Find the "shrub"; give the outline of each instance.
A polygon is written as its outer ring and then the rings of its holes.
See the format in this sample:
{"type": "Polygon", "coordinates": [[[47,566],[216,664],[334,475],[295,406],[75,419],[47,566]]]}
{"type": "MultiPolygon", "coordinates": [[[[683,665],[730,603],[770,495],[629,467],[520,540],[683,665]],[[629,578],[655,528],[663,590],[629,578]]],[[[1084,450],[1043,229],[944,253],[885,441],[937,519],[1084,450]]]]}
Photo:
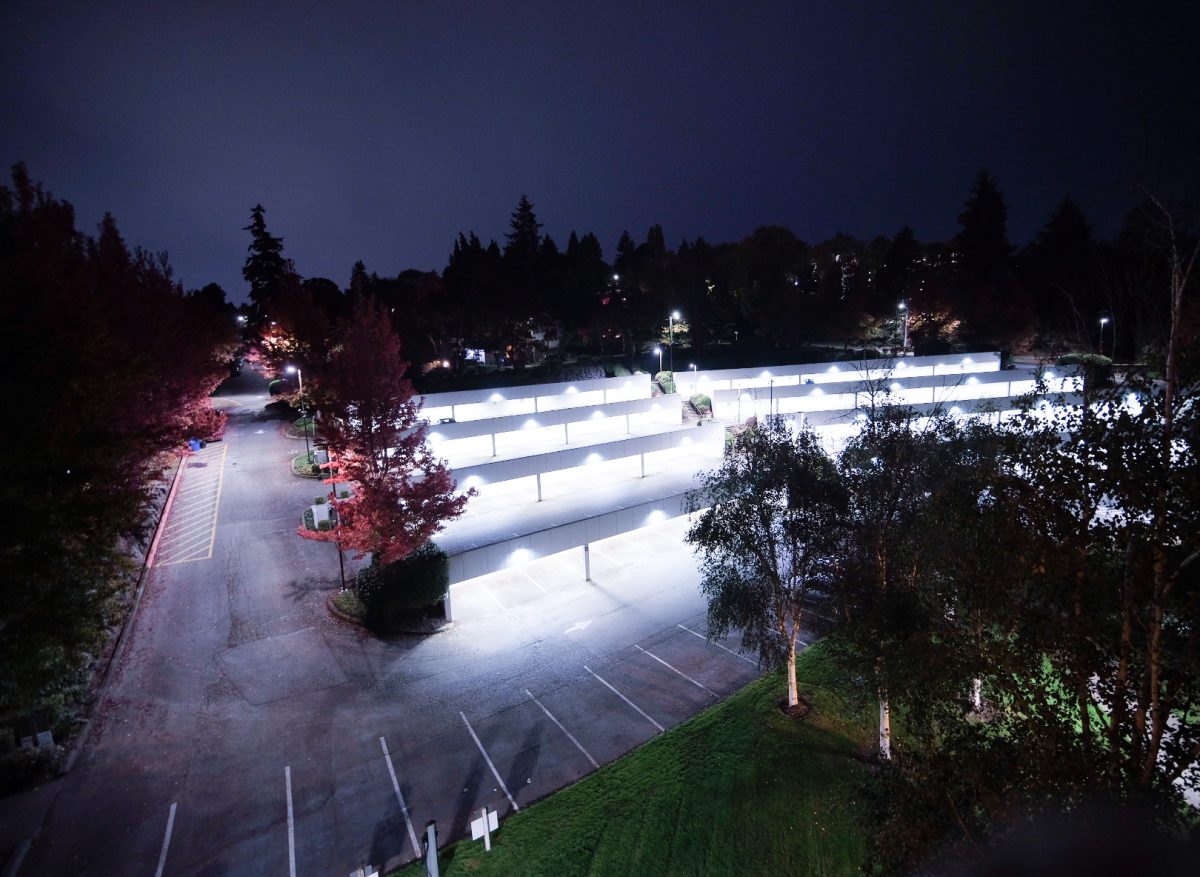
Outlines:
{"type": "Polygon", "coordinates": [[[303,519],[305,527],[309,530],[316,530],[315,520],[313,511],[311,507],[304,509],[303,519]]]}
{"type": "Polygon", "coordinates": [[[676,390],[672,371],[661,371],[655,375],[655,380],[666,394],[674,394],[676,390]]]}
{"type": "Polygon", "coordinates": [[[612,377],[625,377],[630,375],[631,373],[627,367],[619,363],[617,363],[612,365],[612,377]]]}
{"type": "Polygon", "coordinates": [[[321,467],[315,463],[310,466],[310,474],[314,476],[319,476],[321,473],[321,467]]]}
{"type": "Polygon", "coordinates": [[[338,493],[339,498],[343,499],[347,499],[350,497],[350,493],[348,490],[344,490],[338,493]]]}
{"type": "Polygon", "coordinates": [[[318,523],[317,529],[323,532],[331,530],[332,528],[331,522],[328,520],[323,520],[318,523]]]}
{"type": "Polygon", "coordinates": [[[268,391],[271,396],[275,396],[280,395],[287,391],[286,382],[281,379],[277,379],[270,382],[268,386],[268,391]]]}
{"type": "Polygon", "coordinates": [[[602,378],[606,376],[604,368],[599,364],[588,362],[569,363],[544,363],[529,373],[539,383],[552,383],[581,381],[602,378]]]}
{"type": "Polygon", "coordinates": [[[314,503],[318,505],[324,505],[327,501],[327,497],[323,495],[320,495],[314,498],[314,503]]]}
{"type": "Polygon", "coordinates": [[[712,409],[712,402],[709,395],[698,393],[691,396],[690,401],[693,407],[702,415],[710,413],[712,409]]]}
{"type": "Polygon", "coordinates": [[[449,587],[448,556],[430,541],[402,560],[388,565],[381,565],[374,562],[359,572],[356,581],[356,592],[367,609],[367,622],[370,627],[386,628],[439,602],[445,597],[449,587]]]}
{"type": "Polygon", "coordinates": [[[1057,361],[1058,366],[1081,366],[1083,371],[1085,383],[1089,389],[1110,385],[1112,377],[1112,361],[1109,357],[1097,354],[1083,353],[1072,353],[1061,356],[1057,361]]]}
{"type": "Polygon", "coordinates": [[[366,608],[353,590],[343,590],[334,596],[332,601],[335,607],[343,614],[360,621],[366,617],[366,608]]]}

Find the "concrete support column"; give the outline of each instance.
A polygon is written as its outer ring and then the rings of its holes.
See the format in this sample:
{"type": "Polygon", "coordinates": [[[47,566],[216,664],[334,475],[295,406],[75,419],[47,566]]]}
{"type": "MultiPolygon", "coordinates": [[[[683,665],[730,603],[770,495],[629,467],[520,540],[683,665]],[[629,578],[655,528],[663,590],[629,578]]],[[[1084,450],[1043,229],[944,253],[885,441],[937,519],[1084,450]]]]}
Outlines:
{"type": "Polygon", "coordinates": [[[626,430],[627,434],[631,434],[631,423],[630,414],[626,413],[625,417],[626,421],[626,430]]]}
{"type": "Polygon", "coordinates": [[[585,581],[590,582],[592,581],[590,573],[590,547],[588,543],[585,543],[583,547],[584,564],[585,574],[585,581]]]}
{"type": "Polygon", "coordinates": [[[456,414],[455,412],[456,406],[452,404],[450,407],[451,407],[451,418],[452,420],[456,420],[456,414]]]}
{"type": "Polygon", "coordinates": [[[569,444],[569,432],[568,428],[569,424],[564,422],[563,426],[564,432],[564,444],[569,444]]]}
{"type": "Polygon", "coordinates": [[[640,467],[641,473],[640,477],[645,478],[645,454],[644,452],[639,455],[640,463],[640,467]]]}
{"type": "Polygon", "coordinates": [[[535,474],[537,489],[537,501],[540,502],[542,501],[542,486],[541,473],[535,474]]]}
{"type": "Polygon", "coordinates": [[[497,457],[496,433],[494,431],[491,435],[492,456],[497,457]]]}

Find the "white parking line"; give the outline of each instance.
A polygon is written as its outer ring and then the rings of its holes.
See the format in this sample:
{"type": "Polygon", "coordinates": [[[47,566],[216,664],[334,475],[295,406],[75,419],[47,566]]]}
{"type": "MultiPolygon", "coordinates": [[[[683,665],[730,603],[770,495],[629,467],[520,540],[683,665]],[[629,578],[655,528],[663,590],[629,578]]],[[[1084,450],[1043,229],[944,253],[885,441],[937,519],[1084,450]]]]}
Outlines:
{"type": "Polygon", "coordinates": [[[170,806],[166,829],[155,875],[155,877],[162,877],[168,853],[169,846],[172,834],[177,805],[174,801],[170,806]]]}
{"type": "Polygon", "coordinates": [[[403,814],[410,840],[413,846],[414,854],[419,859],[422,852],[410,818],[406,804],[403,798],[385,738],[382,736],[379,738],[393,787],[403,814]]]}
{"type": "Polygon", "coordinates": [[[288,837],[289,871],[290,877],[296,877],[295,842],[294,814],[292,796],[292,788],[290,772],[290,766],[285,766],[285,781],[287,801],[287,821],[288,837]]]}
{"type": "Polygon", "coordinates": [[[494,765],[466,717],[464,712],[459,712],[471,736],[492,772],[499,785],[504,792],[514,810],[517,811],[520,809],[494,765]]]}
{"type": "Polygon", "coordinates": [[[500,608],[502,611],[506,611],[507,608],[492,591],[488,588],[486,584],[481,581],[480,580],[479,585],[500,608]]]}
{"type": "Polygon", "coordinates": [[[738,652],[736,652],[714,641],[710,640],[702,634],[690,629],[682,624],[677,624],[678,627],[736,657],[753,665],[757,668],[757,662],[738,652]]]}
{"type": "Polygon", "coordinates": [[[518,570],[518,572],[536,586],[544,594],[549,594],[549,592],[536,580],[524,570],[518,570]]]}
{"type": "Polygon", "coordinates": [[[693,684],[713,697],[719,699],[719,695],[714,692],[693,678],[679,670],[667,662],[651,652],[643,648],[640,645],[634,644],[637,649],[693,684]]]}
{"type": "Polygon", "coordinates": [[[599,769],[599,764],[585,748],[527,688],[525,692],[533,701],[546,715],[568,738],[585,757],[587,758],[594,768],[599,769]]]}
{"type": "Polygon", "coordinates": [[[584,669],[588,672],[642,716],[653,725],[657,728],[659,732],[664,732],[665,728],[650,716],[642,710],[628,698],[609,683],[593,671],[585,664],[584,669]]]}

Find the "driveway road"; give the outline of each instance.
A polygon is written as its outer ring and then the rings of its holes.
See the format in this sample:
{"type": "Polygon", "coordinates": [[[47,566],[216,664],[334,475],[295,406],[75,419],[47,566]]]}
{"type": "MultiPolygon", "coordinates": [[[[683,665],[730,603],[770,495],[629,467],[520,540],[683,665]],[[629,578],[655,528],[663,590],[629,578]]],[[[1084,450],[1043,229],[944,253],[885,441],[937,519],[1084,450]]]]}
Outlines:
{"type": "Polygon", "coordinates": [[[592,556],[594,585],[583,582],[573,559],[551,558],[523,573],[468,584],[455,595],[466,619],[437,637],[379,640],[327,616],[323,603],[339,577],[333,547],[294,535],[302,509],[319,490],[317,483],[292,476],[288,461],[303,449],[265,409],[265,383],[247,372],[220,391],[231,421],[224,440],[188,461],[128,646],[96,721],[88,748],[64,780],[20,871],[21,875],[344,875],[362,864],[391,867],[416,857],[415,840],[428,820],[436,820],[443,843],[468,835],[470,819],[486,804],[505,816],[578,779],[740,687],[757,674],[755,666],[680,627],[703,633],[704,611],[695,565],[680,544],[680,521],[597,545],[592,556]]]}

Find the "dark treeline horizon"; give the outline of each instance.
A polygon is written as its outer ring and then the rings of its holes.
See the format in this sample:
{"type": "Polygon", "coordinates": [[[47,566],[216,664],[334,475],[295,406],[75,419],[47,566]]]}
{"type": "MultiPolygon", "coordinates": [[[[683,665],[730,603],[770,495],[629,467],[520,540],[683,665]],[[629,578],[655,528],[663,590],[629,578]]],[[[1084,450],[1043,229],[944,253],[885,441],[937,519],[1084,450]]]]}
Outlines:
{"type": "Polygon", "coordinates": [[[544,233],[533,202],[523,194],[510,217],[510,231],[499,241],[461,230],[442,272],[407,269],[388,277],[356,261],[345,284],[324,277],[302,279],[284,253],[284,239],[270,235],[268,213],[258,204],[248,230],[273,261],[255,269],[249,309],[256,322],[269,316],[298,339],[300,349],[322,350],[349,297],[364,294],[380,298],[389,309],[407,355],[415,362],[458,361],[466,348],[484,348],[518,365],[536,362],[555,341],[576,349],[635,356],[663,338],[669,312],[681,312],[683,341],[697,348],[736,343],[776,349],[813,343],[861,344],[888,347],[899,344],[901,304],[908,315],[909,338],[918,352],[936,352],[966,345],[1014,350],[1089,350],[1137,358],[1159,344],[1165,312],[1160,306],[1166,277],[1153,255],[1165,232],[1151,196],[1132,208],[1120,230],[1107,240],[1098,238],[1079,204],[1064,196],[1033,240],[1018,248],[1008,237],[1008,205],[997,180],[982,170],[972,183],[957,215],[958,233],[945,241],[921,241],[909,226],[865,240],[840,233],[818,243],[805,242],[784,226],[763,225],[740,241],[712,243],[698,237],[669,247],[665,230],[657,223],[636,237],[627,229],[608,253],[595,233],[572,231],[564,242],[544,233]]]}

